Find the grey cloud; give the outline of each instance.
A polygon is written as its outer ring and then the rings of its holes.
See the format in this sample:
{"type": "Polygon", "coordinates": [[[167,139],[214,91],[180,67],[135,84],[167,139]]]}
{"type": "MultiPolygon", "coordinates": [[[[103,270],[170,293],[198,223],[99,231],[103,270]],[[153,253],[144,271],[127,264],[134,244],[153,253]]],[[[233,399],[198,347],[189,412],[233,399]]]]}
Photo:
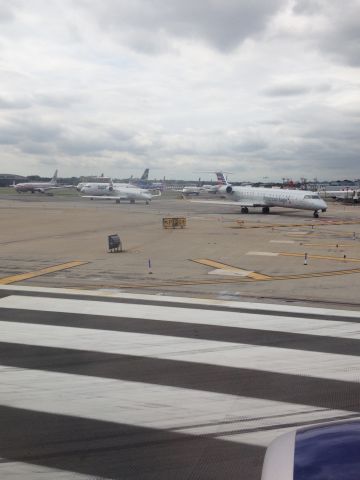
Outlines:
{"type": "Polygon", "coordinates": [[[36,143],[38,144],[52,142],[56,140],[59,136],[62,128],[54,125],[45,124],[39,121],[33,120],[20,120],[16,118],[12,120],[9,120],[0,127],[0,143],[5,144],[12,144],[16,146],[22,143],[36,143]]]}
{"type": "Polygon", "coordinates": [[[18,98],[16,99],[10,99],[3,96],[0,96],[0,110],[7,110],[22,109],[26,109],[30,107],[31,107],[31,103],[29,100],[25,99],[18,98]]]}
{"type": "Polygon", "coordinates": [[[335,2],[331,0],[297,0],[292,11],[296,14],[307,16],[314,21],[314,31],[308,33],[308,40],[320,50],[340,62],[356,67],[360,66],[360,26],[359,22],[360,14],[360,0],[347,0],[347,2],[335,2]],[[316,27],[319,17],[326,21],[327,28],[317,31],[316,27]]]}
{"type": "Polygon", "coordinates": [[[34,97],[34,102],[40,105],[46,106],[52,108],[68,108],[76,104],[84,102],[84,99],[78,96],[67,94],[60,94],[51,93],[47,94],[39,94],[34,97]]]}
{"type": "Polygon", "coordinates": [[[325,83],[317,85],[312,85],[311,83],[308,85],[282,84],[274,85],[264,89],[262,92],[265,95],[271,97],[278,97],[297,96],[306,95],[312,93],[321,93],[330,91],[333,87],[330,85],[325,83]]]}
{"type": "Polygon", "coordinates": [[[15,19],[15,16],[12,9],[8,4],[8,2],[2,1],[0,1],[0,24],[4,23],[11,22],[15,19]]]}
{"type": "Polygon", "coordinates": [[[270,17],[276,14],[287,0],[251,0],[196,0],[134,0],[130,2],[121,2],[110,0],[105,3],[92,3],[87,0],[83,0],[82,6],[92,10],[99,24],[103,30],[124,39],[132,48],[147,52],[152,52],[158,49],[163,49],[167,38],[181,38],[187,40],[200,40],[222,51],[226,52],[235,48],[246,39],[262,31],[265,27],[270,17]]]}
{"type": "Polygon", "coordinates": [[[316,14],[322,10],[325,7],[326,1],[322,0],[296,0],[294,4],[293,9],[295,13],[304,14],[316,14]]]}
{"type": "Polygon", "coordinates": [[[280,86],[275,86],[267,88],[263,92],[266,96],[277,97],[289,96],[304,95],[310,92],[312,90],[308,87],[307,86],[285,85],[280,86]]]}

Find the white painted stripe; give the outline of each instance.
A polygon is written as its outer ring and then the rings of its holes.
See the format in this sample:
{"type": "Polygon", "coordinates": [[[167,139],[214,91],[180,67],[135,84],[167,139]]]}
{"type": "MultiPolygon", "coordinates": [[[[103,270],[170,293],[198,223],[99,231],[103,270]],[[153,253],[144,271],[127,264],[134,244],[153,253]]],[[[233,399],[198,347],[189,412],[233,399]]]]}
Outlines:
{"type": "Polygon", "coordinates": [[[31,287],[11,285],[0,285],[0,290],[15,292],[19,291],[55,294],[76,295],[80,296],[87,295],[87,296],[135,300],[144,301],[154,301],[164,303],[182,303],[188,305],[194,304],[204,306],[228,307],[242,309],[288,312],[292,315],[295,313],[300,313],[322,315],[343,316],[345,315],[349,317],[360,318],[360,312],[347,310],[306,307],[291,305],[274,304],[234,301],[214,299],[204,299],[169,296],[165,296],[157,294],[135,294],[119,292],[114,290],[102,290],[94,291],[75,289],[49,288],[43,287],[31,287]]]}
{"type": "Polygon", "coordinates": [[[359,382],[359,356],[352,356],[270,347],[225,342],[183,338],[167,336],[98,330],[7,322],[0,322],[0,337],[2,342],[6,342],[57,348],[64,348],[85,351],[94,351],[115,354],[138,356],[237,368],[241,368],[287,374],[322,378],[353,382],[359,382]]]}
{"type": "Polygon", "coordinates": [[[251,251],[249,252],[247,252],[246,255],[257,256],[279,256],[279,253],[271,252],[252,251],[251,251]]]}
{"type": "Polygon", "coordinates": [[[6,459],[0,458],[0,478],[8,480],[85,480],[89,480],[89,475],[81,474],[78,473],[45,467],[38,465],[20,462],[16,462],[6,459]]]}
{"type": "Polygon", "coordinates": [[[214,275],[231,276],[238,276],[245,277],[249,275],[249,274],[254,272],[250,271],[244,270],[239,269],[235,270],[215,269],[213,270],[208,272],[208,274],[214,275]]]}
{"type": "Polygon", "coordinates": [[[212,434],[225,440],[247,442],[248,437],[253,444],[264,445],[279,433],[277,428],[272,433],[272,437],[264,437],[264,432],[244,432],[248,430],[277,426],[282,430],[286,424],[329,419],[335,416],[348,416],[351,412],[340,410],[329,410],[311,406],[209,392],[150,384],[32,370],[19,370],[18,368],[0,367],[2,382],[1,402],[4,406],[48,413],[65,415],[154,429],[167,429],[175,432],[192,435],[212,434]],[[231,435],[233,431],[238,431],[236,435],[231,435]]]}
{"type": "Polygon", "coordinates": [[[360,339],[360,324],[349,322],[333,321],[269,315],[253,314],[238,312],[223,312],[208,310],[136,304],[126,304],[94,301],[21,296],[10,296],[0,299],[0,308],[7,308],[92,315],[146,319],[171,322],[192,323],[226,327],[245,328],[257,330],[265,330],[292,333],[305,333],[309,335],[315,335],[342,338],[360,339]]]}

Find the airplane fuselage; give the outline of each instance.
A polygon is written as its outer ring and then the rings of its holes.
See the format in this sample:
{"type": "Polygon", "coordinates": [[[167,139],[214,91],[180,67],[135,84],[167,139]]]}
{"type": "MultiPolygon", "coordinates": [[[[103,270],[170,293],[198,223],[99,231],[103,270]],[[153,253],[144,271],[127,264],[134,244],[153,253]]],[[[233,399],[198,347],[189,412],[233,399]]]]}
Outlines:
{"type": "Polygon", "coordinates": [[[268,213],[270,207],[280,207],[309,210],[313,210],[315,217],[321,211],[326,211],[327,206],[324,200],[320,198],[319,194],[315,192],[302,190],[278,189],[273,189],[258,187],[235,187],[227,185],[220,188],[220,192],[226,194],[227,198],[239,203],[246,211],[242,212],[246,214],[249,207],[262,207],[265,214],[268,213]]]}

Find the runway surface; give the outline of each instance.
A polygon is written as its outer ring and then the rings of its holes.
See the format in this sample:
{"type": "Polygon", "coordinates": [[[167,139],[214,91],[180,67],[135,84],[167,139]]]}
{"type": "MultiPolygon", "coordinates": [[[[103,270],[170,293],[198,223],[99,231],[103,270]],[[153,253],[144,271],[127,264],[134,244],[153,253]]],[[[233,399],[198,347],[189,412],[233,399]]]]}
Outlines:
{"type": "Polygon", "coordinates": [[[0,477],[12,479],[71,479],[92,478],[161,480],[170,479],[260,479],[263,456],[268,443],[280,434],[298,427],[320,422],[360,417],[359,357],[360,351],[360,312],[287,306],[227,302],[126,294],[106,297],[44,289],[0,287],[0,365],[1,379],[0,402],[0,477]]]}

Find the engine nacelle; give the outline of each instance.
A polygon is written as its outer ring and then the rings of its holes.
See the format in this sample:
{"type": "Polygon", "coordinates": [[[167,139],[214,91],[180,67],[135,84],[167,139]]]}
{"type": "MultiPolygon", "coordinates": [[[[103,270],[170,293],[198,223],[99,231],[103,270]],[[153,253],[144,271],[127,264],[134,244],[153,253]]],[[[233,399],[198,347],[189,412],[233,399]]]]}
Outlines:
{"type": "Polygon", "coordinates": [[[232,186],[228,185],[230,186],[227,186],[226,191],[227,194],[229,194],[233,193],[233,189],[232,186]]]}

